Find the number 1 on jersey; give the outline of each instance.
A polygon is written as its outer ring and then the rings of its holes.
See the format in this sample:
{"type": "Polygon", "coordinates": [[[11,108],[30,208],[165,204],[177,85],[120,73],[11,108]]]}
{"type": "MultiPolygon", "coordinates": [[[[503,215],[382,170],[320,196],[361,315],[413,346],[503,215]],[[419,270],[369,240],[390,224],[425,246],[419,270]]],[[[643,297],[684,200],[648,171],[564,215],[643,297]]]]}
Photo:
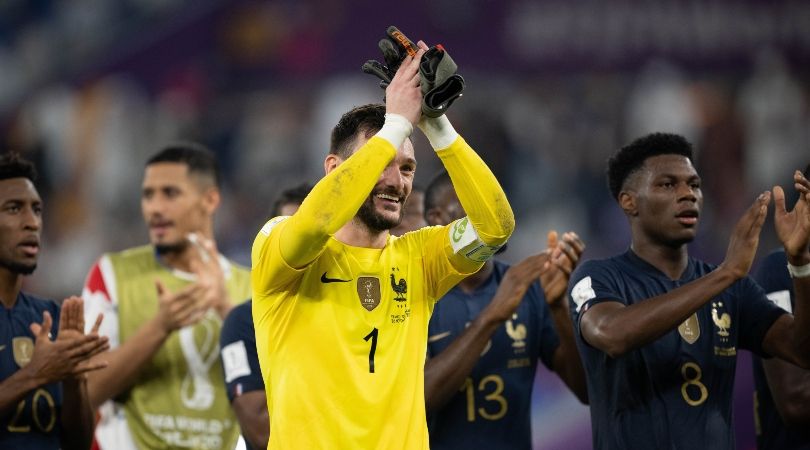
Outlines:
{"type": "Polygon", "coordinates": [[[375,364],[374,360],[376,351],[378,334],[379,330],[375,327],[363,340],[368,342],[371,338],[371,345],[369,353],[369,373],[375,373],[375,364]]]}

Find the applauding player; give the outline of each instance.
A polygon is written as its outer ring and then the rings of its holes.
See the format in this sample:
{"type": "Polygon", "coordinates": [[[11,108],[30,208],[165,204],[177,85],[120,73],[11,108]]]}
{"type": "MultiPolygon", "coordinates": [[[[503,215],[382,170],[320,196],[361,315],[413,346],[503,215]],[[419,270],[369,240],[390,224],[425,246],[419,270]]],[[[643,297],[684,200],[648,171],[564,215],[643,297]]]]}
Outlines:
{"type": "Polygon", "coordinates": [[[107,337],[99,337],[98,332],[102,317],[98,316],[90,333],[86,335],[82,300],[77,297],[68,298],[59,307],[55,302],[38,298],[21,291],[23,277],[36,269],[42,225],[42,206],[40,197],[34,185],[35,171],[31,164],[13,154],[0,157],[0,313],[0,427],[0,449],[44,449],[87,450],[91,445],[94,419],[87,393],[85,373],[103,368],[107,363],[101,361],[91,362],[89,358],[108,349],[107,337]]]}
{"type": "Polygon", "coordinates": [[[794,317],[767,300],[764,291],[747,275],[755,255],[771,192],[762,193],[735,226],[724,261],[717,267],[689,257],[686,245],[695,238],[703,201],[699,177],[692,163],[691,145],[679,135],[657,133],[638,139],[615,154],[609,161],[608,179],[611,192],[630,221],[632,241],[628,252],[610,259],[584,262],[572,277],[571,299],[578,344],[586,367],[595,449],[703,448],[728,449],[735,448],[731,405],[737,352],[740,347],[765,356],[774,356],[804,367],[810,367],[810,207],[810,183],[797,171],[794,180],[801,196],[793,211],[787,212],[782,188],[772,190],[776,205],[775,224],[793,271],[797,305],[794,317]]]}
{"type": "MultiPolygon", "coordinates": [[[[476,274],[470,275],[449,291],[436,306],[430,322],[428,344],[428,359],[425,370],[425,393],[432,449],[473,448],[500,449],[531,448],[530,403],[538,360],[557,373],[581,400],[587,400],[585,377],[574,339],[566,294],[568,278],[585,246],[575,233],[565,233],[559,242],[555,233],[551,233],[548,250],[529,257],[511,266],[496,260],[488,260],[476,274]]],[[[431,182],[426,193],[426,219],[430,225],[445,225],[465,215],[447,173],[441,173],[431,182]]]]}

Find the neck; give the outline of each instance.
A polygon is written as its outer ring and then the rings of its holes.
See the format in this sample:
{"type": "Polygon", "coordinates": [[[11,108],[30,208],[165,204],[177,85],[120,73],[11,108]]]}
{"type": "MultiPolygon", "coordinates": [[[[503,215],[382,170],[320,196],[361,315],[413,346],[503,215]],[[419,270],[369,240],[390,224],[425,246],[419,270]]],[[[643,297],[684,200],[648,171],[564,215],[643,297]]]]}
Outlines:
{"type": "Polygon", "coordinates": [[[682,244],[676,247],[671,247],[657,243],[652,242],[634,237],[631,248],[635,254],[645,261],[657,268],[671,279],[676,280],[680,278],[687,266],[688,262],[688,252],[686,244],[682,244]]]}
{"type": "Polygon", "coordinates": [[[5,308],[10,309],[15,305],[18,295],[21,289],[23,277],[20,274],[11,272],[6,269],[0,269],[0,300],[5,308]]]}
{"type": "Polygon", "coordinates": [[[388,230],[379,231],[370,229],[355,216],[352,220],[347,223],[334,234],[335,238],[344,244],[356,247],[371,248],[376,248],[380,249],[385,247],[389,234],[388,230]]]}
{"type": "Polygon", "coordinates": [[[175,251],[159,254],[158,257],[162,263],[169,267],[169,268],[186,272],[192,272],[192,261],[199,258],[193,252],[198,251],[191,245],[187,245],[182,251],[175,251]]]}
{"type": "Polygon", "coordinates": [[[480,270],[462,280],[458,284],[462,291],[468,294],[473,292],[485,282],[491,275],[494,269],[494,263],[491,259],[486,261],[480,270]]]}

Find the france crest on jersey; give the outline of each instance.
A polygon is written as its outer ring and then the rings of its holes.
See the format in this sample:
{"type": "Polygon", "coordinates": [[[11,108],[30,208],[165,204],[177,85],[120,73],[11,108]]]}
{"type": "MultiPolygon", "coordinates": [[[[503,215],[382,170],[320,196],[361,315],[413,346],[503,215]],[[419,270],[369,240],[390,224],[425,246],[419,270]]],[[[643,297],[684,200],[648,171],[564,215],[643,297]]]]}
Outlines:
{"type": "Polygon", "coordinates": [[[614,358],[586,343],[581,336],[580,319],[592,307],[600,302],[615,301],[629,306],[666,293],[710,273],[716,267],[691,258],[681,278],[674,281],[630,251],[607,260],[594,260],[583,263],[571,277],[569,293],[577,343],[586,370],[592,421],[594,449],[648,449],[652,448],[693,449],[700,448],[731,449],[735,447],[732,417],[732,400],[737,350],[743,348],[762,355],[761,344],[766,332],[783,311],[768,301],[763,290],[749,277],[743,278],[709,301],[677,327],[648,345],[614,358]]]}
{"type": "MultiPolygon", "coordinates": [[[[21,399],[7,416],[0,418],[0,449],[60,449],[62,394],[61,383],[53,383],[35,388],[21,399]]],[[[59,306],[54,302],[20,292],[14,306],[9,310],[0,304],[0,381],[5,380],[30,362],[33,352],[35,338],[29,327],[33,323],[42,323],[44,311],[49,311],[53,319],[51,335],[56,335],[59,322],[59,306]]]]}

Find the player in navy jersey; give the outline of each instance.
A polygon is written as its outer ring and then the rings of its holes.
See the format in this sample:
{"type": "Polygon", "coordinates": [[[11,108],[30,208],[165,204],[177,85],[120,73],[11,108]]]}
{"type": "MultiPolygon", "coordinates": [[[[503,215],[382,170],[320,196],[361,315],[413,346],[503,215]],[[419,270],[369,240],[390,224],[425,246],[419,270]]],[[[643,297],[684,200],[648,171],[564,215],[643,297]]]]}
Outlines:
{"type": "MultiPolygon", "coordinates": [[[[810,450],[810,375],[810,371],[801,369],[776,359],[763,360],[755,356],[752,361],[756,393],[755,410],[755,422],[757,426],[757,445],[760,450],[810,450]]],[[[772,253],[765,258],[756,273],[755,278],[765,291],[769,299],[788,312],[792,312],[795,307],[795,295],[790,275],[787,269],[787,260],[784,250],[779,250],[772,253]]],[[[810,164],[804,171],[805,178],[810,176],[810,164]]]]}
{"type": "Polygon", "coordinates": [[[656,133],[638,139],[615,154],[608,163],[608,185],[631,224],[631,249],[610,259],[583,262],[571,278],[572,311],[578,346],[586,368],[592,421],[594,449],[733,449],[732,396],[737,350],[743,348],[764,356],[773,356],[810,368],[810,276],[810,253],[807,248],[810,237],[810,184],[798,170],[793,179],[801,198],[790,213],[786,209],[783,189],[774,187],[776,231],[797,274],[793,280],[797,295],[795,318],[769,301],[761,287],[748,276],[772,194],[764,191],[735,225],[724,261],[718,267],[689,257],[686,245],[694,239],[703,202],[700,179],[692,163],[691,145],[679,135],[656,133]]]}
{"type": "Polygon", "coordinates": [[[35,171],[31,164],[14,154],[8,154],[0,158],[0,449],[88,449],[92,440],[93,416],[88,399],[84,373],[104,367],[104,363],[90,363],[89,358],[107,349],[107,339],[98,336],[99,317],[91,333],[84,335],[83,301],[75,296],[65,300],[61,309],[55,302],[38,298],[21,291],[23,277],[36,269],[42,223],[42,203],[34,185],[35,171]]]}
{"type": "MultiPolygon", "coordinates": [[[[247,301],[233,308],[223,323],[220,338],[220,346],[228,398],[239,422],[248,450],[266,449],[269,438],[269,417],[264,384],[260,370],[256,347],[255,333],[252,315],[252,301],[247,301]]],[[[312,188],[310,184],[305,183],[283,191],[274,203],[271,217],[289,216],[295,213],[312,188]]]]}
{"type": "MultiPolygon", "coordinates": [[[[425,371],[425,390],[431,449],[467,448],[506,449],[531,449],[530,402],[538,359],[561,377],[583,402],[587,399],[585,378],[574,340],[565,293],[569,273],[585,247],[574,233],[566,233],[558,244],[550,242],[550,247],[559,247],[554,260],[563,270],[545,264],[553,258],[549,251],[529,257],[511,267],[499,261],[488,260],[479,272],[466,278],[448,292],[435,306],[429,327],[428,356],[425,371]]],[[[425,194],[426,221],[431,225],[444,225],[465,215],[446,173],[442,173],[431,182],[425,194]]]]}

